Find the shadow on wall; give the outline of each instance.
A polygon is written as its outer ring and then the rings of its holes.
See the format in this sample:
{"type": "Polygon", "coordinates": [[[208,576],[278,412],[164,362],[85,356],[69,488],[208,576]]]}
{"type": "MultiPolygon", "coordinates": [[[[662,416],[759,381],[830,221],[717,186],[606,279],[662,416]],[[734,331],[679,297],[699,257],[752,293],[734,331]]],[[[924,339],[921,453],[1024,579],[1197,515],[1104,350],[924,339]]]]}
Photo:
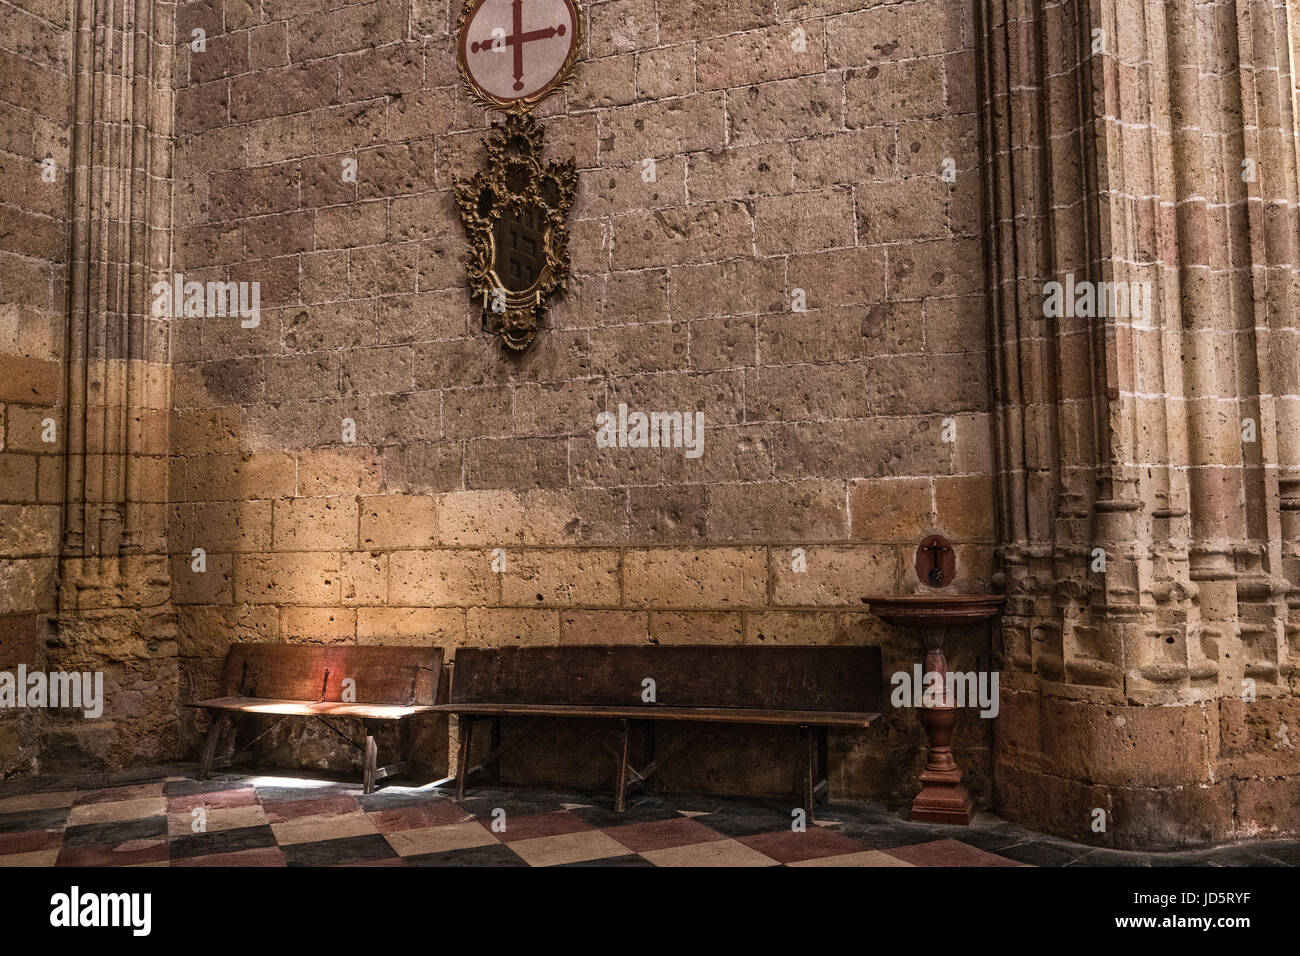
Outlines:
{"type": "MultiPolygon", "coordinates": [[[[624,516],[602,526],[589,508],[590,490],[465,490],[459,473],[415,468],[439,445],[382,436],[368,444],[369,402],[345,390],[319,414],[338,415],[340,402],[359,407],[355,443],[311,444],[311,433],[253,428],[269,408],[230,404],[248,399],[247,387],[286,359],[275,354],[182,363],[176,370],[169,545],[177,617],[181,704],[219,695],[224,654],[232,641],[497,646],[556,643],[857,643],[883,646],[886,674],[910,670],[921,654],[912,635],[891,628],[859,608],[866,593],[906,587],[914,545],[694,546],[655,543],[656,534],[633,531],[626,516],[627,487],[605,491],[623,498],[624,516]]],[[[835,794],[902,802],[911,796],[922,761],[922,738],[913,713],[888,708],[881,722],[864,734],[832,734],[835,794]]],[[[662,779],[666,788],[784,794],[796,742],[776,731],[717,731],[718,748],[689,747],[662,779]]],[[[508,781],[606,787],[612,761],[571,729],[556,725],[502,768],[508,781]]],[[[255,757],[263,765],[357,773],[359,754],[324,728],[294,720],[265,735],[255,757]]],[[[859,530],[890,522],[881,535],[913,536],[911,517],[933,527],[931,478],[880,482],[878,497],[853,490],[859,530]]],[[[957,733],[958,757],[977,800],[987,805],[991,722],[965,715],[957,733]]],[[[440,777],[450,770],[446,723],[440,718],[416,722],[416,756],[422,773],[440,777]]],[[[951,667],[979,671],[991,660],[988,629],[952,635],[951,667]]],[[[181,754],[196,760],[206,728],[206,716],[181,708],[181,754]]],[[[959,559],[978,565],[986,545],[959,545],[959,559]]],[[[247,718],[243,741],[267,728],[261,718],[247,718]]],[[[386,729],[379,741],[382,754],[397,743],[386,729]]]]}

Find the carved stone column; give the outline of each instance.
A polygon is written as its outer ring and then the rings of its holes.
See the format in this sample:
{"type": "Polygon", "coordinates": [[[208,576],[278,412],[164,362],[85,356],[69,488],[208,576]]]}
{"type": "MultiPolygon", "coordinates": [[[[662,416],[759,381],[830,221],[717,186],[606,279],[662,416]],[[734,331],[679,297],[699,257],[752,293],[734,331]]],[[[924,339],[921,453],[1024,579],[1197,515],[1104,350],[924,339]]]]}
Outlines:
{"type": "Polygon", "coordinates": [[[173,7],[150,0],[78,0],[75,13],[72,240],[69,260],[66,514],[61,556],[58,625],[49,662],[51,669],[103,670],[106,703],[104,717],[92,722],[67,714],[52,715],[42,761],[46,769],[174,758],[176,681],[174,631],[167,563],[166,528],[168,377],[166,327],[149,316],[149,270],[167,271],[169,260],[173,7]]]}
{"type": "Polygon", "coordinates": [[[1003,814],[1085,841],[1125,847],[1196,843],[1259,827],[1296,830],[1300,819],[1281,810],[1285,793],[1295,805],[1300,764],[1264,739],[1289,716],[1295,726],[1296,435],[1296,303],[1297,223],[1296,130],[1286,5],[1238,0],[1210,6],[1186,0],[1099,0],[1089,3],[983,0],[979,6],[997,431],[1002,579],[1009,598],[1001,629],[1004,700],[997,730],[995,803],[1003,814]],[[1046,316],[1045,284],[1073,281],[1149,284],[1152,297],[1145,314],[1046,316]],[[1268,796],[1252,796],[1252,775],[1267,775],[1268,796]]]}

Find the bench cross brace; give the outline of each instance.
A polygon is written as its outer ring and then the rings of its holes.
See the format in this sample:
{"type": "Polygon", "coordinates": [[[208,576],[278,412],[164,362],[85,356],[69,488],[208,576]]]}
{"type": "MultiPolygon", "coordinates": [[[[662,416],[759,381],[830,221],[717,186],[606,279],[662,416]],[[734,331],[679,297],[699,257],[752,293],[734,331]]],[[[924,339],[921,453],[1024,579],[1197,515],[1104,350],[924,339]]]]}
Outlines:
{"type": "MultiPolygon", "coordinates": [[[[205,779],[212,769],[223,769],[233,764],[235,758],[241,753],[247,750],[290,717],[282,717],[261,733],[236,748],[227,756],[219,760],[215,760],[215,752],[222,734],[233,725],[233,713],[224,710],[214,721],[206,742],[204,757],[200,769],[199,779],[205,779]]],[[[237,743],[237,731],[232,742],[237,743]]]]}
{"type": "MultiPolygon", "coordinates": [[[[655,753],[655,720],[620,719],[621,728],[617,745],[611,745],[603,735],[605,730],[595,731],[599,743],[616,759],[614,812],[625,812],[627,794],[643,788],[663,768],[669,757],[683,749],[700,735],[696,732],[687,732],[675,737],[671,746],[660,756],[655,753]],[[633,729],[642,730],[646,744],[648,762],[638,767],[631,759],[633,729]]],[[[499,762],[503,755],[534,735],[538,728],[536,724],[505,744],[501,743],[501,715],[460,714],[460,728],[456,776],[435,782],[436,787],[456,780],[456,801],[463,801],[467,778],[490,768],[495,769],[495,780],[500,780],[499,762]],[[469,766],[474,723],[484,716],[492,719],[492,745],[488,754],[477,765],[469,766]]],[[[828,802],[829,796],[829,774],[828,731],[824,726],[800,725],[798,729],[801,747],[799,766],[799,795],[809,823],[814,822],[815,804],[828,802]]]]}
{"type": "Polygon", "coordinates": [[[507,743],[501,743],[501,717],[494,715],[483,715],[461,714],[460,719],[458,756],[456,780],[457,786],[457,801],[463,801],[466,780],[473,775],[491,768],[494,773],[494,782],[500,782],[500,760],[508,752],[525,740],[533,736],[537,729],[536,724],[507,743]],[[491,738],[491,747],[488,755],[479,763],[471,768],[468,763],[472,737],[472,730],[475,720],[484,716],[490,716],[492,721],[491,738]]]}
{"type": "MultiPolygon", "coordinates": [[[[311,716],[336,735],[363,754],[363,794],[374,793],[377,781],[406,772],[409,768],[410,740],[409,722],[405,719],[398,720],[402,760],[383,767],[377,766],[377,746],[374,735],[375,727],[371,721],[364,721],[365,736],[363,743],[358,743],[319,714],[311,716]]],[[[200,780],[206,779],[214,767],[225,767],[230,765],[238,754],[248,749],[293,715],[283,716],[218,763],[215,758],[220,739],[232,724],[233,712],[223,710],[216,716],[208,733],[198,776],[200,780]]]]}
{"type": "Polygon", "coordinates": [[[625,812],[627,794],[641,789],[661,770],[671,756],[681,751],[698,737],[698,733],[690,732],[677,736],[670,747],[661,755],[655,755],[655,725],[653,721],[623,720],[621,747],[618,751],[602,741],[602,745],[613,754],[618,762],[615,783],[615,812],[625,812]],[[640,728],[647,742],[648,762],[638,769],[630,760],[632,730],[640,728]]]}

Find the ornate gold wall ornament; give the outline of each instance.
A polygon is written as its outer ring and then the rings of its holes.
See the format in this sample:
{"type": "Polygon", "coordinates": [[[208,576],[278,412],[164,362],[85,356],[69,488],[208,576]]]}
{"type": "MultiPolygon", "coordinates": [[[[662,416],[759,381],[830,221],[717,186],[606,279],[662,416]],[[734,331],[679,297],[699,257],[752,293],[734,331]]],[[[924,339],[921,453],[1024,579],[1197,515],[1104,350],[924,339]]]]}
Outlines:
{"type": "Polygon", "coordinates": [[[576,196],[577,176],[574,161],[541,163],[543,129],[528,113],[508,113],[502,123],[495,123],[483,141],[488,153],[487,167],[466,181],[454,176],[457,204],[472,247],[466,270],[473,297],[483,305],[483,329],[501,336],[505,347],[521,352],[532,343],[544,315],[546,298],[565,285],[570,269],[566,215],[576,196]]]}
{"type": "Polygon", "coordinates": [[[473,297],[483,305],[483,329],[501,336],[505,347],[519,352],[529,347],[543,321],[547,297],[564,287],[570,270],[566,216],[576,196],[577,176],[574,161],[542,163],[543,129],[530,112],[535,105],[569,80],[581,49],[582,17],[577,0],[468,0],[458,23],[457,66],[471,98],[484,106],[505,111],[504,121],[492,125],[483,142],[487,150],[487,166],[468,180],[453,175],[457,204],[472,247],[466,271],[473,297]]]}

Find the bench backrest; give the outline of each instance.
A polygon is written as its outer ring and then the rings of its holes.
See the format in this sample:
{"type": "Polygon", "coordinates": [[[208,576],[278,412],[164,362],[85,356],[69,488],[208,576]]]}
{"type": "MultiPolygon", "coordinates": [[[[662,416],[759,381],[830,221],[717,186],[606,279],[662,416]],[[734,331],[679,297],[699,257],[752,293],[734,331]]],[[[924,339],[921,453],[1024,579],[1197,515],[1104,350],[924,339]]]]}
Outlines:
{"type": "Polygon", "coordinates": [[[460,648],[453,661],[451,703],[479,702],[627,706],[719,707],[881,713],[883,683],[879,647],[777,646],[591,646],[485,649],[460,648]],[[655,703],[642,701],[644,679],[655,680],[655,703]]]}
{"type": "Polygon", "coordinates": [[[344,679],[354,680],[356,703],[418,705],[436,704],[442,669],[443,649],[434,647],[406,647],[321,645],[236,644],[230,646],[225,663],[224,693],[229,696],[318,701],[341,701],[344,679]]]}

